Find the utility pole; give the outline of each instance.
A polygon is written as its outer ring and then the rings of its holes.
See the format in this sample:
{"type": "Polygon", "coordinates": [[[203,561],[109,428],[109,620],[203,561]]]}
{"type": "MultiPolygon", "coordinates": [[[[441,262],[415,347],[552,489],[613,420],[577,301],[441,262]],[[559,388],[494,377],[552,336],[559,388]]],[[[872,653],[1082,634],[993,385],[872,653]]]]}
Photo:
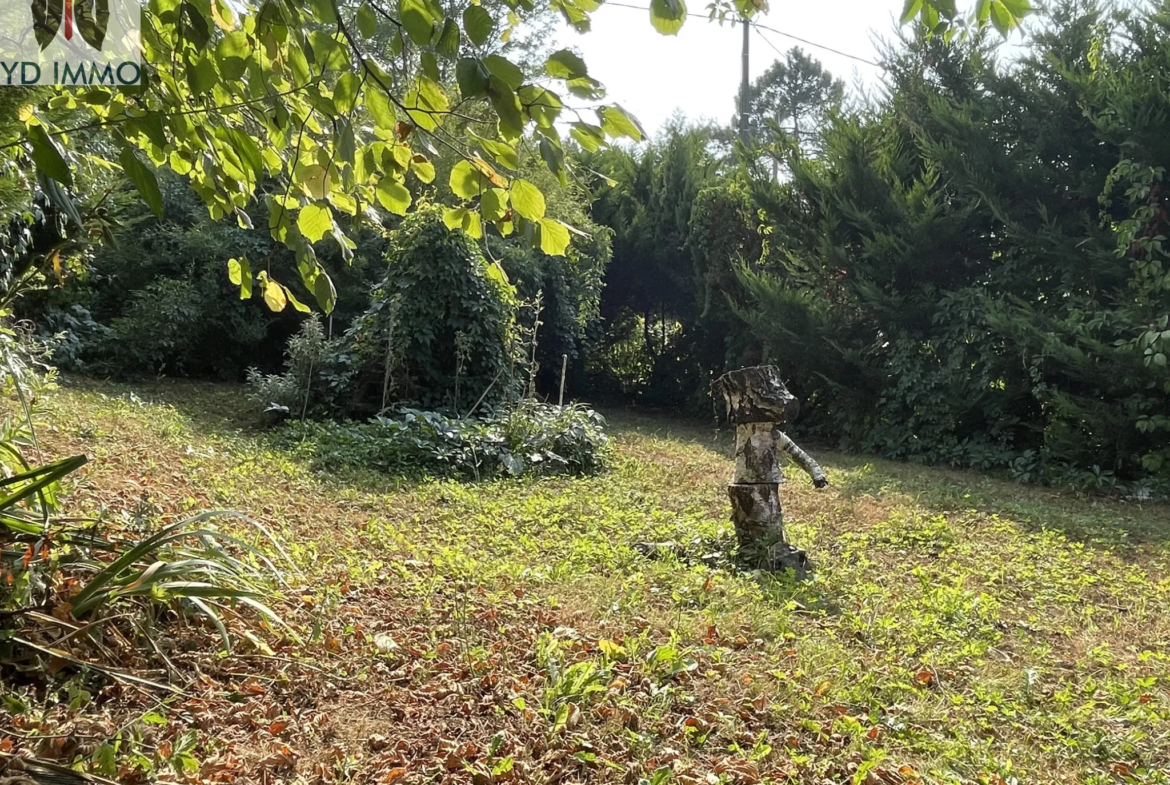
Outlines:
{"type": "Polygon", "coordinates": [[[742,54],[742,80],[739,107],[739,129],[742,142],[747,146],[749,139],[749,58],[750,24],[746,17],[742,22],[743,33],[742,54]]]}

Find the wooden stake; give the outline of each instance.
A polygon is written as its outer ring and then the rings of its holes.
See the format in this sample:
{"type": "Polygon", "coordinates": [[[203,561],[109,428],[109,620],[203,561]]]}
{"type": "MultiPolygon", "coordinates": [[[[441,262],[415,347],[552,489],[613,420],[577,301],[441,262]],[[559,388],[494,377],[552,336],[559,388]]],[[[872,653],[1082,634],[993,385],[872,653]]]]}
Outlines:
{"type": "Polygon", "coordinates": [[[568,355],[564,354],[562,358],[562,371],[560,381],[560,388],[558,402],[558,406],[563,406],[564,392],[567,368],[568,355]]]}

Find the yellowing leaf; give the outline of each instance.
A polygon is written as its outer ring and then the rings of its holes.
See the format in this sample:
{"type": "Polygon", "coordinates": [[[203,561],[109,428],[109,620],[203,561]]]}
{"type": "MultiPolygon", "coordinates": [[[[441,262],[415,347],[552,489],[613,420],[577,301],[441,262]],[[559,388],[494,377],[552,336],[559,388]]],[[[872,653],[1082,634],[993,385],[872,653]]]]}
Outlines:
{"type": "Polygon", "coordinates": [[[476,157],[471,160],[472,165],[482,173],[493,186],[500,188],[506,188],[508,184],[507,180],[485,161],[482,158],[476,157]]]}
{"type": "Polygon", "coordinates": [[[315,164],[305,168],[301,174],[301,186],[312,199],[325,199],[330,189],[330,180],[328,172],[323,166],[315,164]]]}
{"type": "Polygon", "coordinates": [[[239,286],[242,282],[242,266],[239,260],[231,257],[228,262],[229,280],[235,285],[239,286]]]}
{"type": "Polygon", "coordinates": [[[229,259],[228,265],[229,281],[240,288],[240,300],[250,299],[252,295],[252,276],[248,262],[245,257],[229,259]]]}
{"type": "Polygon", "coordinates": [[[265,302],[271,311],[276,312],[280,312],[287,306],[287,299],[284,287],[278,283],[267,278],[265,282],[263,296],[265,302]]]}

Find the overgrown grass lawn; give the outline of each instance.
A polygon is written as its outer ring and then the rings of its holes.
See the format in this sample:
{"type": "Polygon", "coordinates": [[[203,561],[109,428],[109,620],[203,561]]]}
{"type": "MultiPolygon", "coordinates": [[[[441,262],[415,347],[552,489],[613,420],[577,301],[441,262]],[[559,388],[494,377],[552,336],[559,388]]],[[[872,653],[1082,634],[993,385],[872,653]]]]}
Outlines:
{"type": "MultiPolygon", "coordinates": [[[[242,398],[237,388],[175,384],[134,388],[78,382],[53,394],[42,439],[55,456],[84,450],[95,460],[67,497],[69,508],[110,515],[229,508],[250,512],[272,529],[292,562],[281,611],[307,640],[303,646],[252,619],[253,638],[241,637],[231,657],[212,654],[218,637],[197,620],[168,622],[160,634],[187,681],[182,695],[151,698],[126,690],[5,722],[0,739],[86,732],[86,721],[121,732],[120,776],[178,777],[180,745],[188,781],[406,783],[740,783],[1170,783],[1170,508],[1073,497],[966,474],[821,453],[833,486],[820,492],[792,469],[783,491],[791,536],[816,562],[815,577],[805,582],[738,572],[727,566],[729,443],[712,430],[614,414],[615,457],[612,472],[590,478],[467,483],[402,481],[371,473],[318,473],[233,419],[242,398]],[[635,543],[670,540],[683,545],[683,557],[644,558],[635,543]]],[[[89,765],[93,747],[79,741],[68,755],[89,765]]]]}

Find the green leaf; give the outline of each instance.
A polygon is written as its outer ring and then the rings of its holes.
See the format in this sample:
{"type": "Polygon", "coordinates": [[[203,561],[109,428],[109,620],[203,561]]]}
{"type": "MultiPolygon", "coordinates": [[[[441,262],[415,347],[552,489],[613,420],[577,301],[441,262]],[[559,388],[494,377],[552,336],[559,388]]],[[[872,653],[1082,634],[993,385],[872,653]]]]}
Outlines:
{"type": "Polygon", "coordinates": [[[365,103],[377,128],[389,131],[393,130],[397,120],[391,101],[381,87],[375,84],[368,84],[365,94],[365,103]]]}
{"type": "Polygon", "coordinates": [[[481,46],[488,40],[495,26],[495,21],[485,8],[479,5],[470,5],[463,13],[463,28],[469,40],[476,46],[481,46]]]}
{"type": "Polygon", "coordinates": [[[333,219],[331,210],[327,205],[309,204],[301,209],[297,219],[297,225],[302,235],[311,242],[316,242],[333,229],[333,219]]]}
{"type": "Polygon", "coordinates": [[[306,305],[297,299],[290,288],[286,286],[281,286],[289,303],[293,305],[294,309],[303,313],[310,313],[311,309],[306,305]]]}
{"type": "Polygon", "coordinates": [[[238,128],[223,128],[223,136],[240,159],[251,171],[257,181],[264,176],[264,165],[262,153],[252,137],[238,128]]]}
{"type": "Polygon", "coordinates": [[[1001,0],[1002,4],[1013,17],[1017,23],[1025,17],[1032,13],[1033,9],[1028,0],[1001,0]]]}
{"type": "Polygon", "coordinates": [[[523,134],[524,124],[520,102],[514,91],[497,76],[493,75],[489,82],[488,93],[493,107],[499,119],[501,135],[507,139],[516,140],[523,134]]]}
{"type": "Polygon", "coordinates": [[[491,74],[480,60],[472,58],[461,58],[456,65],[456,78],[461,94],[464,98],[472,98],[482,95],[487,92],[491,74]]]}
{"type": "Polygon", "coordinates": [[[443,219],[445,224],[449,230],[461,230],[473,238],[478,239],[482,237],[482,224],[479,214],[473,210],[461,206],[461,208],[449,208],[444,210],[443,219]]]}
{"type": "Polygon", "coordinates": [[[410,166],[412,171],[419,180],[425,183],[432,183],[435,177],[435,168],[433,163],[420,153],[412,157],[410,166]]]}
{"type": "Polygon", "coordinates": [[[439,70],[437,61],[433,52],[423,51],[420,56],[420,64],[422,72],[429,79],[435,82],[440,81],[442,77],[439,70]]]}
{"type": "Polygon", "coordinates": [[[461,159],[452,169],[449,180],[450,188],[455,195],[466,199],[478,196],[490,186],[487,177],[469,161],[461,159]]]}
{"type": "Polygon", "coordinates": [[[526,85],[519,91],[518,96],[522,105],[527,108],[530,115],[540,128],[551,129],[559,117],[564,104],[557,95],[541,86],[531,85],[526,85]]]}
{"type": "Polygon", "coordinates": [[[483,61],[491,75],[496,77],[513,91],[518,90],[524,82],[524,75],[520,68],[502,56],[493,54],[485,57],[483,61]]]}
{"type": "MultiPolygon", "coordinates": [[[[563,187],[567,184],[566,172],[564,164],[564,151],[559,141],[547,136],[540,138],[539,149],[541,156],[551,172],[555,174],[563,187]]],[[[555,130],[548,133],[555,134],[555,130]]]]}
{"type": "Polygon", "coordinates": [[[139,194],[155,215],[161,219],[164,215],[163,200],[155,171],[139,160],[129,146],[123,148],[119,156],[119,160],[124,172],[134,185],[139,194]]]}
{"type": "Polygon", "coordinates": [[[515,148],[511,145],[504,142],[475,136],[476,139],[484,151],[490,155],[502,166],[512,170],[518,169],[519,165],[518,155],[515,148]]]}
{"type": "Polygon", "coordinates": [[[611,137],[628,137],[636,141],[641,141],[644,137],[644,132],[635,118],[618,105],[603,107],[597,111],[601,124],[602,129],[611,137]]]}
{"type": "Polygon", "coordinates": [[[468,213],[464,216],[461,227],[464,232],[474,239],[481,239],[483,235],[482,228],[482,221],[479,213],[468,209],[468,213]]]}
{"type": "Polygon", "coordinates": [[[407,113],[410,119],[415,125],[428,131],[432,131],[440,125],[443,119],[443,114],[448,110],[449,106],[447,99],[440,86],[429,78],[423,76],[416,79],[416,87],[403,98],[403,103],[407,108],[407,113]]]}
{"type": "Polygon", "coordinates": [[[481,195],[480,209],[485,219],[491,222],[501,221],[507,213],[509,197],[508,192],[502,189],[490,188],[481,195]]]}
{"type": "Polygon", "coordinates": [[[585,63],[575,52],[565,49],[552,53],[545,64],[545,71],[548,76],[555,78],[569,80],[582,78],[587,76],[587,68],[585,63]]]}
{"type": "Polygon", "coordinates": [[[561,222],[553,219],[546,218],[539,220],[540,230],[540,246],[543,253],[552,256],[564,256],[570,240],[568,228],[561,222]]]}
{"type": "Polygon", "coordinates": [[[570,134],[587,152],[594,152],[606,144],[603,132],[601,128],[582,121],[578,121],[573,123],[570,134]]]}
{"type": "Polygon", "coordinates": [[[412,201],[411,195],[405,185],[392,177],[384,177],[378,182],[376,194],[379,202],[385,209],[395,214],[402,216],[406,215],[412,201]]]}
{"type": "Polygon", "coordinates": [[[446,58],[452,58],[458,54],[461,38],[458,25],[452,19],[448,18],[444,23],[443,27],[440,33],[438,41],[435,46],[437,53],[446,58]]]}
{"type": "Polygon", "coordinates": [[[906,0],[900,20],[900,23],[904,25],[916,18],[922,9],[923,0],[906,0]]]}
{"type": "Polygon", "coordinates": [[[323,24],[328,25],[334,24],[336,20],[333,3],[328,0],[310,0],[309,5],[312,11],[314,20],[323,24]]]}
{"type": "Polygon", "coordinates": [[[33,162],[41,173],[65,185],[72,185],[71,171],[55,141],[50,137],[43,126],[36,125],[29,128],[28,134],[33,162]]]}
{"type": "Polygon", "coordinates": [[[196,94],[200,94],[210,91],[217,83],[219,78],[214,66],[209,58],[204,53],[194,64],[188,63],[186,68],[187,78],[191,91],[196,94]]]}
{"type": "Polygon", "coordinates": [[[336,291],[333,283],[331,279],[325,271],[321,270],[315,279],[313,288],[314,296],[322,310],[327,314],[331,313],[335,307],[336,299],[336,291]]]}
{"type": "Polygon", "coordinates": [[[221,72],[225,79],[237,79],[245,73],[247,66],[247,61],[253,54],[252,47],[246,34],[242,31],[238,30],[227,33],[216,45],[216,57],[221,72]]]}
{"type": "Polygon", "coordinates": [[[315,200],[322,200],[327,197],[331,186],[328,170],[318,164],[314,164],[301,170],[298,177],[298,181],[308,195],[315,200]]]}
{"type": "Polygon", "coordinates": [[[363,37],[369,38],[375,35],[377,28],[377,13],[367,1],[358,10],[356,17],[356,22],[358,30],[363,37]]]}
{"type": "Polygon", "coordinates": [[[652,26],[662,35],[676,35],[681,29],[686,19],[687,9],[684,0],[651,0],[650,7],[650,18],[652,26]]]}
{"type": "Polygon", "coordinates": [[[595,0],[553,0],[552,7],[560,11],[566,22],[579,32],[588,32],[591,26],[588,14],[601,4],[595,0]]]}
{"type": "Polygon", "coordinates": [[[1001,0],[991,0],[990,9],[991,22],[998,32],[1002,35],[1007,35],[1015,24],[1012,16],[1001,0]]]}
{"type": "Polygon", "coordinates": [[[412,41],[418,46],[428,46],[432,39],[436,20],[424,0],[399,0],[399,19],[412,41]]]}
{"type": "Polygon", "coordinates": [[[539,221],[544,217],[546,208],[544,196],[538,187],[526,180],[518,179],[512,182],[510,197],[514,211],[522,217],[532,221],[539,221]]]}
{"type": "Polygon", "coordinates": [[[197,51],[205,47],[210,37],[210,30],[207,18],[204,12],[210,10],[209,4],[203,3],[201,7],[197,3],[187,2],[182,4],[185,37],[189,43],[193,44],[197,51]]]}
{"type": "Polygon", "coordinates": [[[348,68],[350,63],[349,50],[334,34],[314,29],[310,34],[310,46],[313,54],[315,74],[323,71],[342,71],[348,68]]]}
{"type": "Polygon", "coordinates": [[[449,230],[453,230],[461,228],[465,216],[469,213],[468,209],[464,207],[458,208],[445,208],[443,215],[443,219],[445,224],[449,230]]]}
{"type": "Polygon", "coordinates": [[[346,114],[353,110],[356,105],[358,92],[361,84],[361,79],[357,74],[351,71],[347,71],[340,76],[334,88],[333,101],[339,112],[346,114]]]}

